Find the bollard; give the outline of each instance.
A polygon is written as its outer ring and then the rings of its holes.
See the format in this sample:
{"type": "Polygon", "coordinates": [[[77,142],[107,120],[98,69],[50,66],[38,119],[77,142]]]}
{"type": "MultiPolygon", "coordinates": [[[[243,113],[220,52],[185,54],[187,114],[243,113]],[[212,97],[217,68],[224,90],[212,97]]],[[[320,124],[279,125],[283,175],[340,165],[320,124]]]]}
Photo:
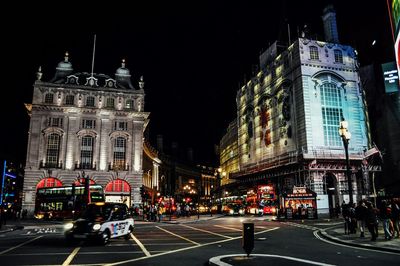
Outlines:
{"type": "Polygon", "coordinates": [[[249,258],[249,256],[254,247],[254,223],[243,223],[242,240],[242,246],[246,253],[249,258]]]}

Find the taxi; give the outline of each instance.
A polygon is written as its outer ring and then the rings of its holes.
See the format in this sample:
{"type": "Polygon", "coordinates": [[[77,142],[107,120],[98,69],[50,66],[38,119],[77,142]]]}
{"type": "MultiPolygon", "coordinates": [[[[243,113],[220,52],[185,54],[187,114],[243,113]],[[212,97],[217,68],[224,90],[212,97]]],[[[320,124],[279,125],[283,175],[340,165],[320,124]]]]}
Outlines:
{"type": "Polygon", "coordinates": [[[107,244],[111,238],[123,237],[128,240],[134,228],[134,220],[128,210],[127,206],[122,203],[101,203],[92,203],[88,205],[85,211],[81,214],[79,218],[64,225],[65,235],[67,242],[71,242],[75,240],[82,239],[93,240],[102,244],[107,244]]]}

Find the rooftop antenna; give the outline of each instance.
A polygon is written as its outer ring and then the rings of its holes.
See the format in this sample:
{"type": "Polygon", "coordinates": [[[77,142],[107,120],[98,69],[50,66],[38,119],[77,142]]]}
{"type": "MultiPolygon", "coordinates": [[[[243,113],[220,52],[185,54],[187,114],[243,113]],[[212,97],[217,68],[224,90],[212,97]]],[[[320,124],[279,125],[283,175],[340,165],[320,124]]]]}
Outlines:
{"type": "Polygon", "coordinates": [[[93,76],[94,65],[95,53],[96,39],[96,35],[95,33],[94,38],[93,51],[92,60],[91,75],[92,78],[93,76]]]}

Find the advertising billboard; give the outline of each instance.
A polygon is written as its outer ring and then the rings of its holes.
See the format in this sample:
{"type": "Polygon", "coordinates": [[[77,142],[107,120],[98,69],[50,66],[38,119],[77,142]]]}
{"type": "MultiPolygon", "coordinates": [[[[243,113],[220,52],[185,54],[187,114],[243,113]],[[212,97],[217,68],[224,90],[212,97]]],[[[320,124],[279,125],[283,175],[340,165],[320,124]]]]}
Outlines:
{"type": "MultiPolygon", "coordinates": [[[[393,35],[395,42],[395,47],[394,47],[397,66],[397,70],[400,72],[400,44],[399,24],[400,22],[400,0],[392,0],[391,3],[391,14],[392,30],[394,37],[393,35]]],[[[385,84],[386,86],[386,81],[385,84]]]]}
{"type": "Polygon", "coordinates": [[[397,67],[395,62],[391,62],[383,64],[382,65],[382,70],[384,79],[385,91],[387,93],[391,93],[400,91],[399,90],[399,77],[397,67]]]}

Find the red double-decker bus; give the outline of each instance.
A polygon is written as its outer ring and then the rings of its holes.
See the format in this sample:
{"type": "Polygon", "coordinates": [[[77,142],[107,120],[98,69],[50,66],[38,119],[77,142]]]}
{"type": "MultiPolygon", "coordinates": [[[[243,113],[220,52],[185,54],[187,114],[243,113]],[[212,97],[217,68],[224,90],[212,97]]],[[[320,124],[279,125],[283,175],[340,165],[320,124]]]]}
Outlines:
{"type": "MultiPolygon", "coordinates": [[[[87,202],[84,198],[84,186],[75,186],[75,189],[71,186],[64,186],[60,187],[52,187],[38,188],[36,193],[35,208],[34,214],[37,219],[71,219],[81,211],[83,206],[85,206],[87,202]]],[[[89,185],[89,202],[104,202],[105,200],[104,191],[101,185],[89,185]]]]}
{"type": "Polygon", "coordinates": [[[275,185],[271,184],[266,184],[264,185],[258,185],[256,189],[252,189],[247,192],[247,196],[246,200],[247,206],[246,212],[250,214],[259,214],[257,215],[270,214],[275,215],[278,210],[278,197],[276,193],[275,185]]]}

